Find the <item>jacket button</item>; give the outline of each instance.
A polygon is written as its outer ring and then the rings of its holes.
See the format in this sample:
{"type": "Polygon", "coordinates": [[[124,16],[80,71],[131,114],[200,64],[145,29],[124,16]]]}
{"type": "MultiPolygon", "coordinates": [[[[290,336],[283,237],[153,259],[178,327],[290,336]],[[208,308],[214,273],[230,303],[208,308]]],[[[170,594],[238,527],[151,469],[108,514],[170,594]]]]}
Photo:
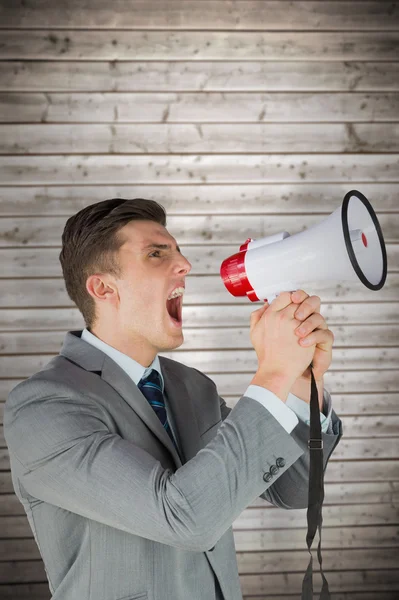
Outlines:
{"type": "Polygon", "coordinates": [[[277,474],[279,469],[276,465],[272,465],[269,470],[272,475],[276,475],[277,474]]]}
{"type": "Polygon", "coordinates": [[[269,482],[272,478],[272,474],[270,473],[265,473],[263,476],[264,481],[269,482]]]}
{"type": "Polygon", "coordinates": [[[278,459],[277,457],[276,463],[277,467],[282,468],[280,467],[284,467],[286,463],[284,459],[285,458],[280,457],[278,459]]]}

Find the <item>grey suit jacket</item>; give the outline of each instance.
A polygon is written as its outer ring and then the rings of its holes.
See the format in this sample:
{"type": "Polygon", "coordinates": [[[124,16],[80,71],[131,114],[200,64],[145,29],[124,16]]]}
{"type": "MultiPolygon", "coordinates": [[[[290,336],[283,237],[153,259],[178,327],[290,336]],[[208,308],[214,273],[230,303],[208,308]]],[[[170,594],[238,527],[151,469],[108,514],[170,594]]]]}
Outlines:
{"type": "MultiPolygon", "coordinates": [[[[219,395],[215,383],[203,373],[173,360],[160,357],[169,407],[173,412],[183,456],[181,461],[170,439],[147,400],[123,369],[100,350],[80,339],[81,330],[67,332],[61,352],[39,371],[13,388],[6,400],[4,418],[4,433],[9,452],[14,490],[25,510],[44,564],[53,600],[242,600],[232,527],[232,523],[258,495],[273,504],[286,509],[307,507],[309,456],[308,447],[309,427],[301,420],[290,435],[259,402],[243,395],[232,410],[219,395]],[[275,465],[278,471],[270,477],[269,468],[275,465]]],[[[324,433],[324,466],[342,435],[342,423],[333,410],[334,435],[324,433]]]]}

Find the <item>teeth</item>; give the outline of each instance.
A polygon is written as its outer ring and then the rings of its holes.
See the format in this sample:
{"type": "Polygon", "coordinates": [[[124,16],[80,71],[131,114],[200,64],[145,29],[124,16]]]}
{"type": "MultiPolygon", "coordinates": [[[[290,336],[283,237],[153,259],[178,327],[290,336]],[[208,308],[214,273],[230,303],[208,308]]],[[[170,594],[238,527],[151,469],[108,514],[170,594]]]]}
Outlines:
{"type": "Polygon", "coordinates": [[[184,295],[185,291],[186,290],[182,287],[177,287],[179,288],[175,288],[171,294],[167,299],[169,300],[176,297],[184,295]]]}

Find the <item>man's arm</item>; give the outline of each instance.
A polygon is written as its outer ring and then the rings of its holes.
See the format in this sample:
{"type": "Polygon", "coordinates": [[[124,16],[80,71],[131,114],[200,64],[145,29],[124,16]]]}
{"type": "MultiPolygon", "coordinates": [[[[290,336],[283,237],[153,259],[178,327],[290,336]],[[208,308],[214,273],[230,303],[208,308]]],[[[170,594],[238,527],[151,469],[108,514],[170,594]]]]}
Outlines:
{"type": "MultiPolygon", "coordinates": [[[[287,509],[308,508],[308,490],[310,451],[307,446],[310,435],[310,427],[304,420],[304,415],[299,415],[298,424],[292,429],[290,435],[305,452],[284,472],[275,476],[274,483],[258,496],[278,507],[287,509]]],[[[330,422],[329,433],[323,431],[324,425],[321,434],[323,445],[323,463],[325,472],[328,461],[334,449],[342,436],[342,422],[331,407],[331,398],[328,392],[324,389],[324,407],[330,405],[330,422]]],[[[222,420],[226,418],[231,410],[226,404],[224,399],[219,396],[222,420]]],[[[266,396],[268,390],[263,389],[266,396]]]]}
{"type": "Polygon", "coordinates": [[[16,478],[25,492],[38,499],[123,531],[186,550],[205,551],[214,546],[248,504],[271,484],[268,477],[270,467],[275,464],[275,453],[286,461],[279,471],[283,473],[302,455],[303,450],[270,413],[252,399],[242,397],[220,425],[214,438],[191,459],[175,471],[163,468],[160,462],[134,442],[134,431],[130,440],[121,437],[113,420],[92,398],[57,382],[34,377],[17,385],[8,396],[4,413],[4,434],[16,478]]]}

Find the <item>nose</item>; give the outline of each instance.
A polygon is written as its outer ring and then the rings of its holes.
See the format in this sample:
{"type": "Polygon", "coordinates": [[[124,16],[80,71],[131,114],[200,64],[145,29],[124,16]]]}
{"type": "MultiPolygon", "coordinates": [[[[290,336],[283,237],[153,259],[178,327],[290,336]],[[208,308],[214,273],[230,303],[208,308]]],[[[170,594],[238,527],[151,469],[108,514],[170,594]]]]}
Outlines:
{"type": "Polygon", "coordinates": [[[182,255],[179,255],[177,263],[177,268],[179,272],[183,271],[187,274],[191,271],[192,267],[191,263],[182,255]]]}

